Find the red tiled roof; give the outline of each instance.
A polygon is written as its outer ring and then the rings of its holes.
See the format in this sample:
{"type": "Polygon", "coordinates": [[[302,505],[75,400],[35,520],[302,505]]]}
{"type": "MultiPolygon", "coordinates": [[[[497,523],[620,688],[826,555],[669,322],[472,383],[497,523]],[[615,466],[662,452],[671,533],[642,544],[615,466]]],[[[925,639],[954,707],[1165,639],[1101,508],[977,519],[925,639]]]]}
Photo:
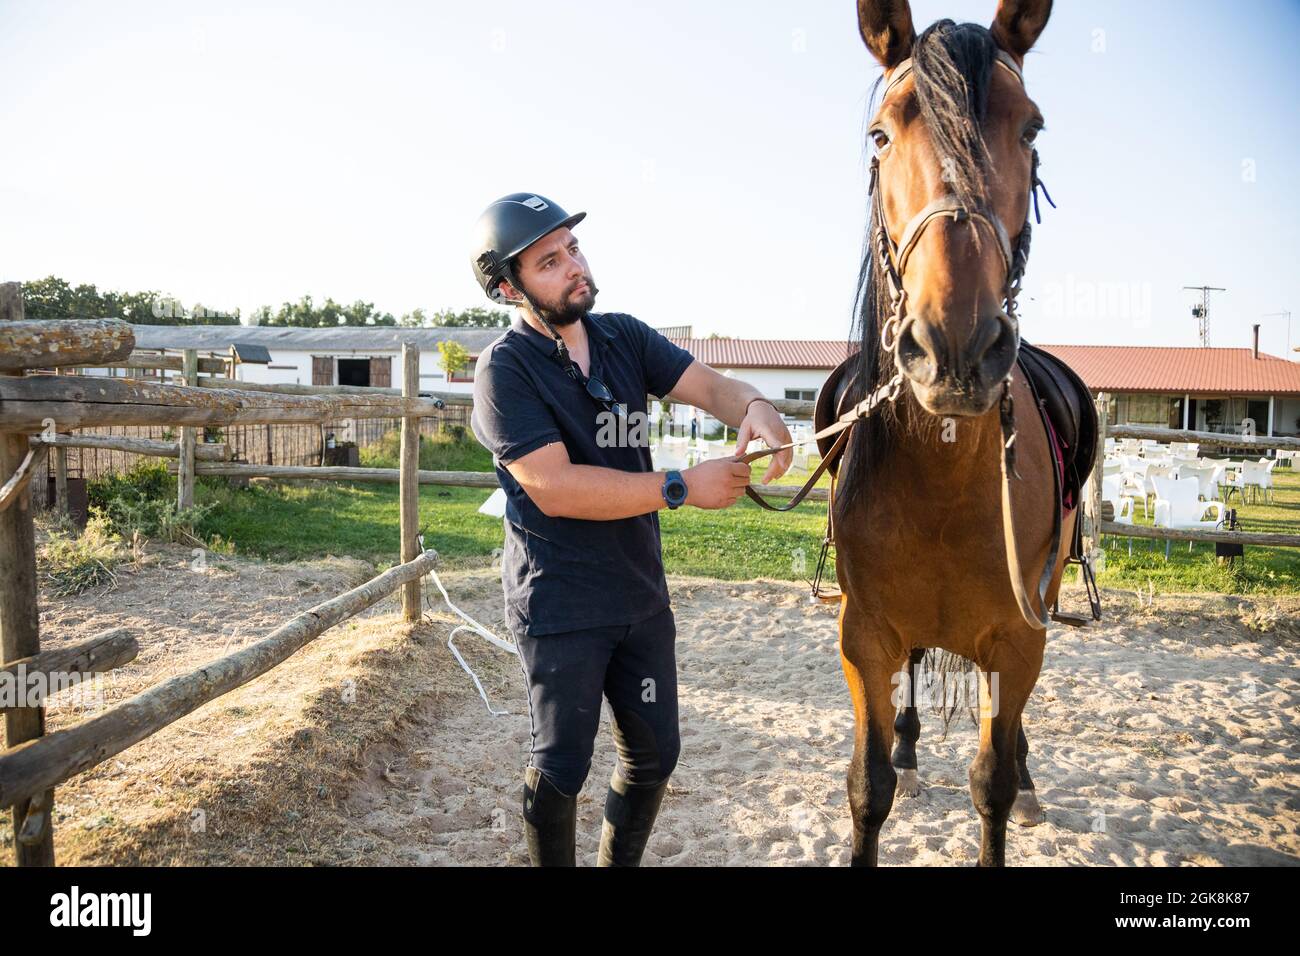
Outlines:
{"type": "MultiPolygon", "coordinates": [[[[850,346],[843,340],[781,340],[670,338],[674,343],[690,352],[697,360],[712,367],[731,368],[747,368],[833,369],[850,354],[850,346]]],[[[856,342],[851,348],[856,351],[856,342]]]]}
{"type": "MultiPolygon", "coordinates": [[[[1257,360],[1248,348],[1061,345],[1041,345],[1075,369],[1093,391],[1223,394],[1300,395],[1300,363],[1261,352],[1257,360]]],[[[702,363],[721,368],[832,369],[858,347],[839,340],[698,339],[672,337],[672,341],[688,351],[702,363]]]]}
{"type": "Polygon", "coordinates": [[[1300,395],[1300,363],[1262,353],[1255,359],[1250,348],[1056,345],[1041,346],[1069,364],[1093,391],[1138,392],[1300,395]]]}

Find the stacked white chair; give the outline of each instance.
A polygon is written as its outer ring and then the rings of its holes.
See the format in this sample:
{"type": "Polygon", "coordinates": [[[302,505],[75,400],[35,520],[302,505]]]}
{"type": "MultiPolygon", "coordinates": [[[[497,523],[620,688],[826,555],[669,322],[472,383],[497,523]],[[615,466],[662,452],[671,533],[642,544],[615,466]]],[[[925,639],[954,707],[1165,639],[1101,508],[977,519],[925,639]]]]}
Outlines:
{"type": "MultiPolygon", "coordinates": [[[[1223,503],[1216,501],[1203,502],[1199,500],[1197,482],[1181,481],[1167,476],[1152,476],[1151,480],[1155,489],[1156,501],[1153,526],[1174,529],[1215,529],[1224,519],[1225,509],[1223,503]],[[1204,516],[1212,512],[1214,517],[1208,519],[1204,516]]],[[[1166,540],[1166,559],[1169,555],[1170,543],[1166,540]]],[[[1189,541],[1189,553],[1195,542],[1189,541]]]]}
{"type": "MultiPolygon", "coordinates": [[[[1103,476],[1102,487],[1102,502],[1110,502],[1112,507],[1112,522],[1120,524],[1134,525],[1134,498],[1123,494],[1123,475],[1103,476]]],[[[1132,555],[1132,537],[1128,541],[1128,552],[1132,555]]]]}
{"type": "Polygon", "coordinates": [[[1122,458],[1123,468],[1121,473],[1123,478],[1121,494],[1127,496],[1141,498],[1144,511],[1144,517],[1148,516],[1146,477],[1151,464],[1143,459],[1127,455],[1122,458]]]}

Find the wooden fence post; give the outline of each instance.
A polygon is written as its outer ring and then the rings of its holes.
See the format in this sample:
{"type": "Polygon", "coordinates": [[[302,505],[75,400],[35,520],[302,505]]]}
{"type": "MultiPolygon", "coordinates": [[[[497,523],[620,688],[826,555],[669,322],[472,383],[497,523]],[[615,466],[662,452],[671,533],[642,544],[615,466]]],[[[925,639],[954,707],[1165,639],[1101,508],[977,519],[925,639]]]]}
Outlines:
{"type": "MultiPolygon", "coordinates": [[[[178,508],[183,510],[194,506],[194,475],[196,432],[194,427],[186,426],[181,428],[178,476],[178,508]]],[[[198,377],[198,358],[196,349],[185,349],[183,355],[183,369],[184,385],[196,386],[198,377]]]]}
{"type": "MultiPolygon", "coordinates": [[[[66,447],[55,446],[53,460],[56,501],[56,513],[65,518],[70,516],[67,479],[67,451],[66,447]]],[[[45,489],[40,489],[44,493],[45,489]]]]}
{"type": "MultiPolygon", "coordinates": [[[[40,652],[34,532],[30,484],[13,505],[0,513],[0,663],[29,657],[40,652]]],[[[12,815],[16,866],[54,866],[52,828],[54,791],[52,787],[14,805],[12,815]]],[[[44,735],[44,706],[5,709],[5,744],[9,749],[44,735]]],[[[18,433],[0,434],[0,483],[8,479],[24,460],[29,443],[25,435],[18,433]]],[[[20,282],[0,283],[0,321],[24,321],[24,312],[20,282]]],[[[0,374],[23,375],[20,370],[0,374]]]]}
{"type": "Polygon", "coordinates": [[[1088,512],[1089,520],[1086,530],[1087,534],[1087,549],[1094,573],[1100,573],[1105,568],[1105,553],[1102,547],[1101,527],[1102,523],[1102,487],[1104,472],[1105,448],[1108,425],[1109,395],[1105,392],[1099,392],[1096,399],[1096,407],[1098,418],[1097,443],[1094,464],[1089,480],[1088,512]]]}
{"type": "MultiPolygon", "coordinates": [[[[419,483],[418,479],[420,434],[418,417],[408,416],[402,419],[400,450],[400,478],[399,491],[400,509],[401,559],[403,563],[413,560],[419,555],[418,533],[419,527],[419,483]]],[[[405,342],[402,348],[403,370],[402,392],[404,397],[413,398],[418,397],[419,385],[419,347],[405,342]]],[[[403,617],[407,621],[418,621],[421,611],[420,603],[421,581],[417,578],[403,585],[402,592],[403,617]]]]}

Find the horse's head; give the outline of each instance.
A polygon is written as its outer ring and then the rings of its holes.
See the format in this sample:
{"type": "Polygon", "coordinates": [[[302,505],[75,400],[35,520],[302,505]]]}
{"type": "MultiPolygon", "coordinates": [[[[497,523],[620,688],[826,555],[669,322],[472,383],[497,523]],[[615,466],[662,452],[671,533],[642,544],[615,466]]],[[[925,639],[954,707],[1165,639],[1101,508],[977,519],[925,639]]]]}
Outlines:
{"type": "Polygon", "coordinates": [[[1036,174],[1034,139],[1044,120],[1026,93],[1020,73],[1024,58],[1047,23],[1052,0],[1001,0],[991,28],[942,20],[916,36],[908,0],[858,0],[859,27],[866,46],[885,69],[885,91],[869,129],[874,141],[871,252],[889,298],[880,341],[926,411],[941,415],[985,414],[999,399],[1002,384],[1015,363],[1019,342],[1014,295],[1028,250],[1028,205],[1036,174]]]}

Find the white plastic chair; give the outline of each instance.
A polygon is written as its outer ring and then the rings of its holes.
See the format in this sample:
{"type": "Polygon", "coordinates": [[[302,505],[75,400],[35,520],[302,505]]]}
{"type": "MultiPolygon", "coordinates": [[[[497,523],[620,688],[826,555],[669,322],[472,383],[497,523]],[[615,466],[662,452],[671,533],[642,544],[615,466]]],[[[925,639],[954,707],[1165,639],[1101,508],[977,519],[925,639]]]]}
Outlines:
{"type": "Polygon", "coordinates": [[[651,444],[652,461],[656,470],[679,470],[690,467],[688,438],[665,436],[657,445],[651,444]]]}
{"type": "Polygon", "coordinates": [[[1235,472],[1232,479],[1229,483],[1229,488],[1238,490],[1244,503],[1246,489],[1252,489],[1252,501],[1257,499],[1259,490],[1265,491],[1267,501],[1271,490],[1271,470],[1265,459],[1257,462],[1243,461],[1235,472]]]}
{"type": "Polygon", "coordinates": [[[1143,494],[1148,497],[1158,497],[1154,483],[1154,479],[1176,480],[1176,471],[1173,465],[1165,465],[1151,464],[1147,468],[1143,482],[1143,494]]]}
{"type": "MultiPolygon", "coordinates": [[[[1153,526],[1174,529],[1215,529],[1224,519],[1225,509],[1223,503],[1217,501],[1203,502],[1199,500],[1197,482],[1181,481],[1169,477],[1155,476],[1152,480],[1156,496],[1153,526]],[[1216,515],[1211,519],[1205,519],[1205,514],[1212,511],[1216,515]]],[[[1169,555],[1170,543],[1166,540],[1166,559],[1169,555]]],[[[1189,540],[1189,553],[1195,543],[1189,540]]]]}
{"type": "Polygon", "coordinates": [[[1151,463],[1140,458],[1129,456],[1123,456],[1123,462],[1121,495],[1141,498],[1144,510],[1144,517],[1148,517],[1147,502],[1146,476],[1151,463]]]}
{"type": "Polygon", "coordinates": [[[1197,482],[1199,495],[1207,501],[1219,499],[1218,486],[1216,479],[1218,467],[1214,465],[1207,466],[1183,464],[1177,467],[1176,472],[1178,480],[1188,480],[1197,482]]]}
{"type": "MultiPolygon", "coordinates": [[[[1133,497],[1123,495],[1123,477],[1119,474],[1111,476],[1104,476],[1102,483],[1102,501],[1111,503],[1113,516],[1111,520],[1115,523],[1134,525],[1134,501],[1133,497]]],[[[1132,537],[1128,541],[1128,552],[1132,555],[1132,537]]]]}
{"type": "Polygon", "coordinates": [[[504,489],[498,487],[478,509],[478,513],[495,518],[503,518],[505,514],[507,499],[504,489]]]}

